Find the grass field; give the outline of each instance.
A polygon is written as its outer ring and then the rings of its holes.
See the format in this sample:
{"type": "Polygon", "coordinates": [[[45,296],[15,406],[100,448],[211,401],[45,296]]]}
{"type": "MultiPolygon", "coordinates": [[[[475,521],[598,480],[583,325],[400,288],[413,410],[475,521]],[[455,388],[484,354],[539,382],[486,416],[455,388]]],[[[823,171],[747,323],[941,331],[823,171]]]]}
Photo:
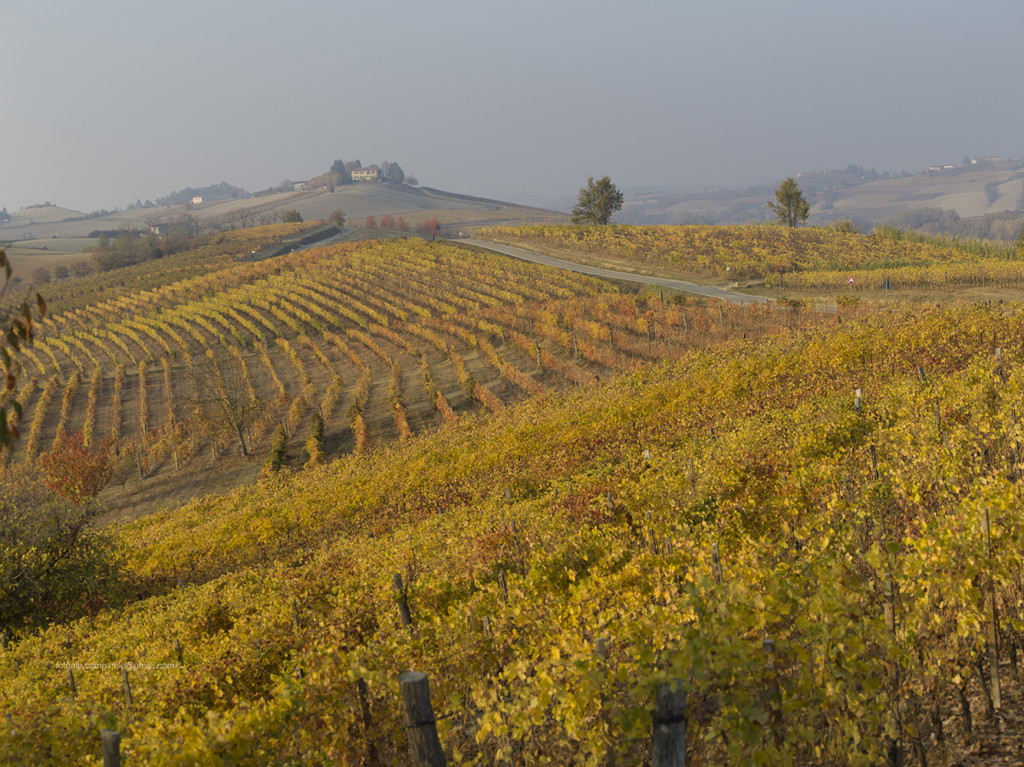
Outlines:
{"type": "Polygon", "coordinates": [[[80,237],[76,238],[54,238],[35,240],[14,241],[10,243],[10,249],[37,250],[46,250],[64,252],[79,252],[90,247],[95,247],[97,242],[95,238],[80,237]]]}
{"type": "Polygon", "coordinates": [[[88,257],[77,249],[61,250],[55,247],[44,249],[33,247],[22,247],[18,245],[12,245],[4,248],[12,268],[12,278],[17,278],[26,283],[30,283],[34,271],[41,267],[47,268],[52,272],[56,266],[69,266],[73,263],[84,260],[88,257]]]}

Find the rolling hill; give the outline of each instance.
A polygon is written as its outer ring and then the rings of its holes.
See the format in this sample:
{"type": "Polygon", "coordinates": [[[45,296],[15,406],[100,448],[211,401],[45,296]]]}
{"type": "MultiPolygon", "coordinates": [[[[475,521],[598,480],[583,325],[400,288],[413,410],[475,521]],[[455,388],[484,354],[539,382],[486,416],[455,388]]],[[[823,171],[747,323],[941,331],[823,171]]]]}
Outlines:
{"type": "MultiPolygon", "coordinates": [[[[744,307],[619,286],[440,241],[413,238],[337,244],[250,262],[244,257],[309,225],[280,224],[220,233],[196,250],[56,284],[17,387],[0,396],[21,403],[22,440],[4,458],[0,673],[0,762],[61,764],[96,763],[102,729],[119,731],[124,757],[139,764],[401,764],[408,760],[398,675],[411,668],[429,675],[434,712],[412,721],[435,725],[451,763],[630,764],[650,761],[659,726],[685,723],[688,764],[876,764],[902,749],[931,764],[960,764],[973,747],[1007,760],[1019,741],[1021,694],[1015,671],[1022,643],[1022,427],[1017,411],[1024,385],[1024,317],[1016,305],[858,306],[851,300],[826,313],[792,300],[744,307]],[[37,533],[22,539],[12,531],[38,528],[59,508],[52,496],[31,496],[32,471],[79,430],[89,443],[115,446],[115,484],[99,496],[111,507],[77,571],[37,533]],[[19,573],[54,569],[66,579],[47,593],[19,573]],[[669,717],[656,707],[675,688],[687,695],[669,717]]],[[[908,264],[948,281],[961,263],[977,274],[969,249],[825,230],[772,227],[562,227],[494,232],[622,261],[718,276],[728,266],[795,279],[857,264],[908,264]]],[[[1019,292],[1020,262],[1005,254],[985,269],[1008,267],[1019,292]]]]}
{"type": "MultiPolygon", "coordinates": [[[[1024,217],[1024,173],[1021,163],[1000,162],[961,166],[915,174],[900,174],[883,178],[857,171],[831,171],[797,174],[796,179],[812,205],[809,224],[825,224],[838,219],[851,219],[865,227],[907,210],[930,208],[955,211],[960,218],[972,218],[995,214],[1018,213],[1017,232],[1024,217]]],[[[617,219],[627,223],[647,224],[693,222],[716,223],[748,223],[774,219],[766,203],[773,198],[773,186],[765,185],[744,190],[721,190],[705,193],[682,193],[664,192],[632,195],[627,201],[617,219]]]]}
{"type": "MultiPolygon", "coordinates": [[[[408,757],[398,675],[410,668],[428,674],[433,711],[413,722],[435,724],[449,763],[640,764],[652,759],[652,733],[669,720],[654,705],[675,687],[687,695],[670,722],[685,723],[687,764],[879,764],[896,748],[925,755],[929,764],[961,764],[972,752],[1011,762],[1019,741],[1020,692],[1011,669],[1018,659],[1022,555],[1020,425],[1015,409],[1024,370],[1016,353],[1024,343],[1020,312],[961,306],[818,321],[806,329],[782,327],[757,342],[736,338],[616,377],[538,396],[486,416],[465,418],[412,439],[166,511],[112,531],[109,543],[150,592],[128,602],[92,583],[84,617],[17,637],[0,652],[0,759],[8,762],[95,763],[102,729],[119,731],[123,756],[138,764],[402,764],[408,757]],[[1000,706],[984,710],[999,675],[1000,706]]],[[[714,322],[715,309],[688,317],[714,322]]]]}
{"type": "Polygon", "coordinates": [[[296,208],[306,221],[326,218],[333,210],[342,209],[351,225],[361,226],[367,216],[404,216],[413,227],[426,218],[437,218],[440,222],[454,227],[501,223],[552,222],[564,220],[564,215],[551,211],[511,203],[392,183],[370,183],[338,187],[334,193],[325,190],[283,192],[256,198],[229,199],[196,205],[173,205],[119,212],[107,216],[86,218],[84,214],[57,207],[30,208],[12,214],[12,220],[0,226],[0,240],[9,242],[36,239],[85,237],[92,231],[124,227],[147,228],[150,223],[164,222],[188,213],[205,225],[240,226],[239,213],[251,211],[257,224],[262,217],[296,208]]]}

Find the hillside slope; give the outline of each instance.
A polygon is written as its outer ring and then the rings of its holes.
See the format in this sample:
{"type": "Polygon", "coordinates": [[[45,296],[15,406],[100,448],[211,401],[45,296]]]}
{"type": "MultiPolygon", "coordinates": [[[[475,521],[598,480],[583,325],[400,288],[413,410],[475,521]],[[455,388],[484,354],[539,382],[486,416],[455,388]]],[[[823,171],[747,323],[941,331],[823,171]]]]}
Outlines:
{"type": "Polygon", "coordinates": [[[621,764],[649,759],[652,702],[659,685],[677,679],[687,693],[688,764],[879,764],[895,737],[936,764],[964,763],[969,724],[990,754],[1010,755],[1022,700],[1009,675],[1020,645],[1023,545],[1019,403],[1024,387],[1024,314],[963,305],[954,308],[881,313],[762,340],[738,340],[599,384],[539,398],[381,450],[148,518],[117,532],[129,566],[168,587],[164,595],[21,639],[0,656],[1,712],[10,716],[0,738],[4,758],[44,755],[56,765],[97,757],[99,726],[119,728],[130,759],[153,764],[394,763],[406,758],[396,675],[411,667],[428,673],[440,736],[453,763],[595,764],[614,753],[621,764]],[[1003,675],[1002,707],[985,717],[980,683],[997,669],[1003,675]],[[412,626],[400,624],[392,576],[398,574],[412,626]],[[124,667],[135,691],[132,709],[124,703],[124,667]],[[76,670],[77,696],[71,696],[64,662],[76,670]],[[993,625],[989,594],[1001,607],[993,625]]]}
{"type": "MultiPolygon", "coordinates": [[[[796,179],[812,206],[809,224],[822,224],[841,219],[851,219],[863,225],[869,225],[908,210],[930,208],[955,211],[962,219],[1016,211],[1024,219],[1024,174],[1019,163],[988,163],[874,180],[862,175],[839,171],[799,174],[796,179]]],[[[752,223],[776,219],[767,202],[774,200],[773,187],[766,185],[744,190],[722,190],[706,193],[682,193],[662,192],[636,195],[627,200],[617,220],[627,223],[648,224],[674,224],[684,222],[719,223],[752,223]]]]}
{"type": "Polygon", "coordinates": [[[334,192],[319,190],[286,192],[260,197],[217,201],[198,205],[173,205],[119,212],[108,216],[89,218],[80,213],[56,207],[33,208],[14,213],[10,222],[0,225],[0,241],[18,241],[36,239],[85,237],[92,231],[128,227],[147,229],[150,223],[171,221],[187,213],[204,225],[251,226],[262,222],[265,217],[295,209],[308,221],[327,218],[336,209],[342,209],[351,225],[361,227],[367,216],[404,216],[413,229],[427,218],[437,218],[440,223],[454,227],[504,223],[557,222],[565,219],[564,214],[516,204],[393,183],[362,183],[337,188],[334,192]]]}

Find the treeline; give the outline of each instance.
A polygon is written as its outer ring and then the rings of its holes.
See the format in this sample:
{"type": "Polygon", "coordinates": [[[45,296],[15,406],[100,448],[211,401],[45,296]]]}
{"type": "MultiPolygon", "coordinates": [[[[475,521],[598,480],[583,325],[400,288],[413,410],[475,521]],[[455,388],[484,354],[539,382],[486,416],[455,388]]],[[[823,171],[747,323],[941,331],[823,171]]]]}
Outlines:
{"type": "Polygon", "coordinates": [[[100,232],[95,247],[91,249],[91,263],[96,271],[107,271],[148,261],[185,250],[195,245],[200,234],[200,224],[194,217],[186,213],[167,224],[163,236],[152,231],[145,232],[129,228],[119,229],[116,233],[100,232]]]}
{"type": "Polygon", "coordinates": [[[885,218],[884,224],[906,231],[911,231],[927,235],[936,235],[949,238],[983,240],[1009,244],[1017,241],[1024,223],[1024,214],[1020,211],[1007,211],[990,214],[982,217],[962,218],[954,211],[935,207],[909,209],[885,218]]]}
{"type": "Polygon", "coordinates": [[[218,184],[197,188],[188,187],[174,192],[166,196],[153,201],[142,202],[137,200],[136,204],[128,206],[128,210],[161,206],[184,204],[191,202],[194,197],[201,197],[207,202],[212,201],[243,198],[247,198],[252,195],[246,190],[223,181],[218,184]]]}

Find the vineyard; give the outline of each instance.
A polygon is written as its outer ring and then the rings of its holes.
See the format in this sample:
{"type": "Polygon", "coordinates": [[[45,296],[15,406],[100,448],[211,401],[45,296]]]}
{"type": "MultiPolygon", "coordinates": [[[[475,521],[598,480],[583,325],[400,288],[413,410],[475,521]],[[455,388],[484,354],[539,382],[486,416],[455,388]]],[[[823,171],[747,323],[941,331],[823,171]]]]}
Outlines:
{"type": "MultiPolygon", "coordinates": [[[[981,307],[873,314],[855,321],[809,319],[802,330],[778,323],[757,342],[739,336],[616,376],[541,393],[484,417],[465,417],[426,434],[153,515],[113,531],[129,569],[166,586],[159,595],[20,638],[0,652],[3,685],[0,752],[11,763],[30,752],[49,764],[98,763],[100,728],[119,730],[126,758],[144,764],[407,763],[398,678],[408,668],[428,673],[439,737],[452,763],[498,764],[643,763],[651,754],[652,702],[666,683],[684,689],[688,764],[880,764],[900,753],[911,763],[947,763],[992,722],[1011,706],[1024,621],[1021,461],[1024,315],[981,307]]],[[[406,244],[316,255],[319,275],[333,262],[457,257],[445,247],[406,244]]],[[[594,289],[590,299],[556,299],[566,308],[606,302],[626,308],[637,300],[594,289]]],[[[351,350],[396,343],[363,327],[361,339],[329,330],[351,350]]],[[[419,338],[485,331],[421,324],[419,338]]],[[[688,308],[687,324],[716,317],[718,307],[688,308]]],[[[220,339],[187,322],[210,346],[220,339]]],[[[478,320],[497,323],[503,307],[478,320]]],[[[284,333],[287,349],[307,349],[284,333]]]]}
{"type": "MultiPolygon", "coordinates": [[[[34,347],[25,351],[21,387],[4,395],[22,405],[22,416],[11,422],[25,437],[6,461],[30,462],[69,432],[81,431],[89,445],[109,439],[118,451],[117,482],[103,496],[109,506],[146,510],[176,488],[203,490],[195,478],[209,473],[211,463],[240,467],[237,481],[252,480],[277,440],[284,439],[281,463],[296,468],[432,429],[475,411],[497,412],[512,401],[626,372],[646,360],[679,358],[692,348],[736,336],[753,337],[824,320],[756,309],[690,305],[659,296],[629,296],[602,282],[442,244],[413,239],[317,248],[248,264],[227,255],[240,244],[227,235],[215,253],[211,246],[126,273],[102,301],[97,277],[57,290],[34,347]],[[167,281],[174,268],[193,276],[167,281]]],[[[272,227],[243,242],[246,249],[282,232],[272,227]]]]}
{"type": "Polygon", "coordinates": [[[523,227],[494,227],[482,230],[480,236],[543,245],[571,253],[608,257],[649,268],[670,268],[702,279],[763,281],[764,287],[789,294],[867,293],[888,290],[942,291],[984,287],[1021,289],[1024,285],[1024,259],[1014,249],[985,245],[971,241],[943,241],[905,236],[894,230],[881,230],[873,236],[814,227],[793,229],[772,225],[750,226],[619,226],[599,227],[543,226],[523,227]]]}
{"type": "Polygon", "coordinates": [[[336,245],[254,262],[237,260],[278,233],[254,229],[207,251],[128,268],[110,294],[86,281],[61,284],[14,389],[0,396],[21,402],[20,439],[4,459],[13,471],[40,463],[69,432],[119,451],[115,485],[100,496],[109,506],[149,488],[153,498],[186,498],[203,476],[247,468],[233,490],[177,502],[99,533],[128,589],[118,593],[102,577],[81,581],[81,617],[43,627],[7,625],[0,635],[0,763],[100,764],[101,730],[116,731],[128,765],[409,764],[408,739],[429,724],[452,764],[650,764],[660,729],[683,731],[687,764],[953,765],[1007,753],[1020,733],[1020,653],[1024,648],[1023,410],[1024,316],[1017,308],[967,305],[911,309],[810,311],[796,303],[732,305],[667,295],[624,293],[614,285],[450,244],[413,239],[336,245]],[[433,710],[410,719],[398,678],[411,669],[428,675],[433,710]]]}

